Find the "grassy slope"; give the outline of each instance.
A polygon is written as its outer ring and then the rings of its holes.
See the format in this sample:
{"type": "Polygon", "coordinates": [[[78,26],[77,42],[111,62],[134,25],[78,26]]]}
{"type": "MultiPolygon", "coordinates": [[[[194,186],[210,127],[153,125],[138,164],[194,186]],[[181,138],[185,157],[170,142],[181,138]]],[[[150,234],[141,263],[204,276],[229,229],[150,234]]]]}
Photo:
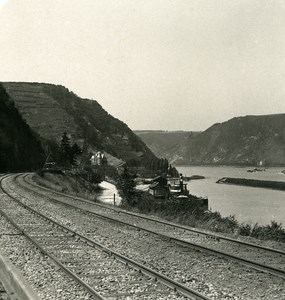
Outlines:
{"type": "Polygon", "coordinates": [[[91,184],[82,178],[73,176],[69,176],[62,174],[43,173],[40,177],[37,173],[33,176],[33,180],[39,185],[48,188],[52,189],[59,192],[84,198],[93,201],[96,199],[96,192],[99,191],[97,185],[91,184]]]}

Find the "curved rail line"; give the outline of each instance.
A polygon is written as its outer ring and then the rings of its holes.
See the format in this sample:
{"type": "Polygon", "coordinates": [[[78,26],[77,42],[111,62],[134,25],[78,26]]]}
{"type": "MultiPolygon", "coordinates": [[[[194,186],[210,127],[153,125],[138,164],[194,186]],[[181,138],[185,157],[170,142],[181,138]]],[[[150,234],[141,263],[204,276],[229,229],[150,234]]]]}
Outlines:
{"type": "MultiPolygon", "coordinates": [[[[163,224],[163,225],[172,226],[180,229],[198,234],[207,236],[212,238],[226,241],[238,244],[239,245],[243,245],[258,249],[267,250],[271,252],[274,252],[278,254],[285,255],[285,251],[280,250],[268,247],[261,246],[256,244],[246,242],[231,238],[216,234],[209,233],[195,228],[192,228],[188,226],[184,226],[176,223],[160,220],[130,212],[120,209],[108,206],[78,197],[62,193],[36,184],[29,180],[27,183],[41,189],[60,195],[76,200],[82,201],[95,206],[122,214],[128,215],[156,223],[163,224]]],[[[29,175],[31,174],[25,174],[24,179],[29,175]]]]}
{"type": "MultiPolygon", "coordinates": [[[[88,245],[101,251],[108,254],[112,258],[117,260],[134,269],[139,271],[140,274],[155,279],[155,281],[160,282],[164,286],[188,298],[200,300],[209,300],[211,299],[190,288],[171,279],[166,276],[155,271],[129,258],[118,253],[87,237],[66,227],[28,206],[23,203],[11,195],[2,187],[2,181],[6,176],[0,179],[1,188],[5,194],[7,194],[15,203],[31,213],[35,216],[39,217],[65,232],[70,234],[73,237],[77,237],[88,245]]],[[[41,246],[37,241],[22,228],[0,208],[0,213],[24,235],[28,239],[45,255],[52,259],[60,268],[74,280],[86,289],[97,299],[105,300],[106,299],[102,296],[87,283],[83,281],[80,277],[57,258],[46,250],[45,247],[41,246]]],[[[142,291],[139,295],[144,295],[142,291]]],[[[116,297],[120,297],[120,295],[116,295],[116,297]]],[[[9,213],[11,213],[10,209],[9,213]]]]}
{"type": "MultiPolygon", "coordinates": [[[[259,271],[270,273],[276,275],[280,277],[285,278],[285,271],[280,269],[275,268],[258,262],[249,260],[241,257],[217,250],[178,238],[147,229],[143,227],[126,222],[115,219],[77,206],[45,195],[48,198],[52,201],[66,205],[70,207],[84,211],[101,218],[127,226],[130,226],[143,231],[160,236],[160,237],[168,239],[176,243],[184,246],[191,247],[210,253],[223,258],[229,259],[244,265],[255,269],[259,271]]],[[[272,252],[281,255],[285,255],[283,251],[248,243],[242,242],[232,239],[220,236],[205,233],[204,231],[194,230],[185,226],[178,225],[168,222],[146,217],[112,208],[77,197],[72,196],[57,192],[47,188],[39,186],[29,181],[26,183],[41,189],[46,190],[50,192],[64,196],[74,200],[79,201],[103,208],[109,210],[129,215],[146,220],[181,229],[186,230],[207,236],[216,238],[220,238],[229,242],[233,242],[242,245],[253,247],[253,248],[272,252]]],[[[26,180],[26,178],[29,174],[25,175],[22,175],[24,180],[26,180]]],[[[40,194],[40,193],[32,189],[33,192],[40,194]]]]}

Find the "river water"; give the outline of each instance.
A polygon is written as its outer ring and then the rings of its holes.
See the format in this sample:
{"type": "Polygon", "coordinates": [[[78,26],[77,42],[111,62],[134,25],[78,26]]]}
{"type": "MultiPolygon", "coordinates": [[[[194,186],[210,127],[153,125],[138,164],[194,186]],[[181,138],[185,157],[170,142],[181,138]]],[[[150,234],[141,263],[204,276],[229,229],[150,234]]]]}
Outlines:
{"type": "Polygon", "coordinates": [[[205,176],[207,178],[200,180],[195,180],[188,182],[188,188],[191,194],[198,196],[207,196],[209,200],[209,207],[213,211],[218,211],[223,216],[235,215],[236,219],[241,222],[252,224],[257,223],[265,225],[270,223],[271,219],[281,223],[285,228],[285,192],[262,188],[257,188],[223,184],[217,184],[216,181],[223,177],[230,177],[280,181],[285,181],[285,175],[281,172],[285,168],[269,168],[265,171],[251,173],[247,172],[247,168],[229,167],[189,166],[180,166],[175,168],[177,168],[179,172],[186,176],[197,175],[205,176]]]}

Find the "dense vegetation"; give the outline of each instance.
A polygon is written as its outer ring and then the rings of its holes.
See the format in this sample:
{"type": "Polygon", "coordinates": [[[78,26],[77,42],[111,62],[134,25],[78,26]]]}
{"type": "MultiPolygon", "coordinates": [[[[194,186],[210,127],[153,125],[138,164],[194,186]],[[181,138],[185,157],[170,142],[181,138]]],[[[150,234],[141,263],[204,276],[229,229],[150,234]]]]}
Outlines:
{"type": "Polygon", "coordinates": [[[0,85],[0,172],[31,170],[41,167],[43,163],[43,152],[40,144],[35,135],[24,121],[16,108],[15,109],[14,103],[10,98],[1,84],[0,85]]]}
{"type": "Polygon", "coordinates": [[[78,156],[80,156],[80,169],[90,165],[90,159],[92,155],[98,151],[104,152],[104,156],[108,162],[107,176],[114,177],[114,170],[108,166],[118,167],[126,162],[128,166],[140,171],[140,175],[154,176],[166,172],[170,169],[173,174],[177,171],[170,165],[166,159],[159,159],[151,152],[141,139],[130,130],[126,124],[108,114],[97,101],[80,98],[75,94],[62,86],[41,83],[7,82],[2,84],[10,97],[14,102],[19,112],[29,125],[39,136],[45,152],[45,157],[49,162],[56,163],[57,167],[69,169],[78,165],[78,156]]]}
{"type": "Polygon", "coordinates": [[[75,143],[72,146],[70,140],[66,131],[62,135],[58,149],[57,161],[57,165],[64,167],[69,167],[76,166],[78,165],[77,158],[82,152],[81,148],[75,143]]]}
{"type": "Polygon", "coordinates": [[[146,177],[154,177],[159,176],[164,174],[168,174],[173,177],[178,177],[179,175],[177,169],[170,164],[169,163],[167,159],[160,158],[154,157],[153,159],[146,161],[145,166],[147,170],[148,171],[145,171],[143,175],[146,177]]]}
{"type": "Polygon", "coordinates": [[[9,95],[14,100],[19,111],[33,130],[39,134],[43,142],[47,145],[52,152],[55,149],[64,131],[68,132],[72,143],[77,143],[87,156],[90,152],[102,151],[106,154],[110,164],[119,165],[126,161],[129,166],[143,166],[155,157],[143,141],[132,132],[125,123],[115,118],[106,112],[97,101],[93,100],[83,99],[78,96],[64,87],[50,84],[38,83],[9,82],[3,84],[9,95]]]}
{"type": "Polygon", "coordinates": [[[132,173],[125,165],[123,169],[121,172],[118,177],[117,182],[117,187],[121,197],[122,197],[122,202],[124,206],[128,206],[132,207],[137,205],[138,197],[138,193],[135,189],[136,184],[135,181],[136,174],[132,173]]]}

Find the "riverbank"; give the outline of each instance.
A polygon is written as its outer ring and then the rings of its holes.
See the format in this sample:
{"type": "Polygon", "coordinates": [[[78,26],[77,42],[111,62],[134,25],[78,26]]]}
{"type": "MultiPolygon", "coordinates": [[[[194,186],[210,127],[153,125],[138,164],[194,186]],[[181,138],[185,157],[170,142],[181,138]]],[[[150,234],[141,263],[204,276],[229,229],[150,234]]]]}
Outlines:
{"type": "MultiPolygon", "coordinates": [[[[128,205],[120,206],[123,208],[134,212],[138,212],[150,215],[154,215],[164,219],[186,225],[220,233],[229,234],[229,236],[238,237],[257,238],[261,240],[285,242],[285,232],[281,225],[273,221],[270,225],[251,225],[238,222],[234,216],[222,217],[219,212],[205,211],[199,210],[195,202],[198,197],[192,196],[190,200],[181,199],[174,202],[161,199],[154,199],[152,196],[145,192],[138,191],[136,194],[136,204],[132,206],[128,205]]],[[[38,184],[58,191],[77,196],[94,201],[105,202],[103,198],[102,189],[95,186],[90,186],[88,182],[79,181],[75,178],[66,175],[50,174],[46,173],[43,177],[34,174],[33,180],[38,184]]],[[[110,203],[113,204],[112,198],[113,192],[113,186],[103,184],[105,191],[105,195],[110,199],[110,203]]]]}
{"type": "Polygon", "coordinates": [[[169,221],[175,222],[180,224],[215,232],[228,234],[236,238],[240,236],[260,239],[258,240],[276,241],[284,243],[285,241],[285,231],[282,227],[282,225],[274,221],[267,225],[262,225],[256,224],[252,225],[238,222],[235,216],[229,216],[223,217],[219,212],[207,210],[205,212],[197,202],[197,197],[190,195],[189,199],[177,199],[173,200],[159,199],[154,198],[146,192],[138,191],[136,193],[136,200],[132,199],[131,204],[128,204],[125,200],[121,207],[130,211],[149,215],[153,215],[169,221]]]}

